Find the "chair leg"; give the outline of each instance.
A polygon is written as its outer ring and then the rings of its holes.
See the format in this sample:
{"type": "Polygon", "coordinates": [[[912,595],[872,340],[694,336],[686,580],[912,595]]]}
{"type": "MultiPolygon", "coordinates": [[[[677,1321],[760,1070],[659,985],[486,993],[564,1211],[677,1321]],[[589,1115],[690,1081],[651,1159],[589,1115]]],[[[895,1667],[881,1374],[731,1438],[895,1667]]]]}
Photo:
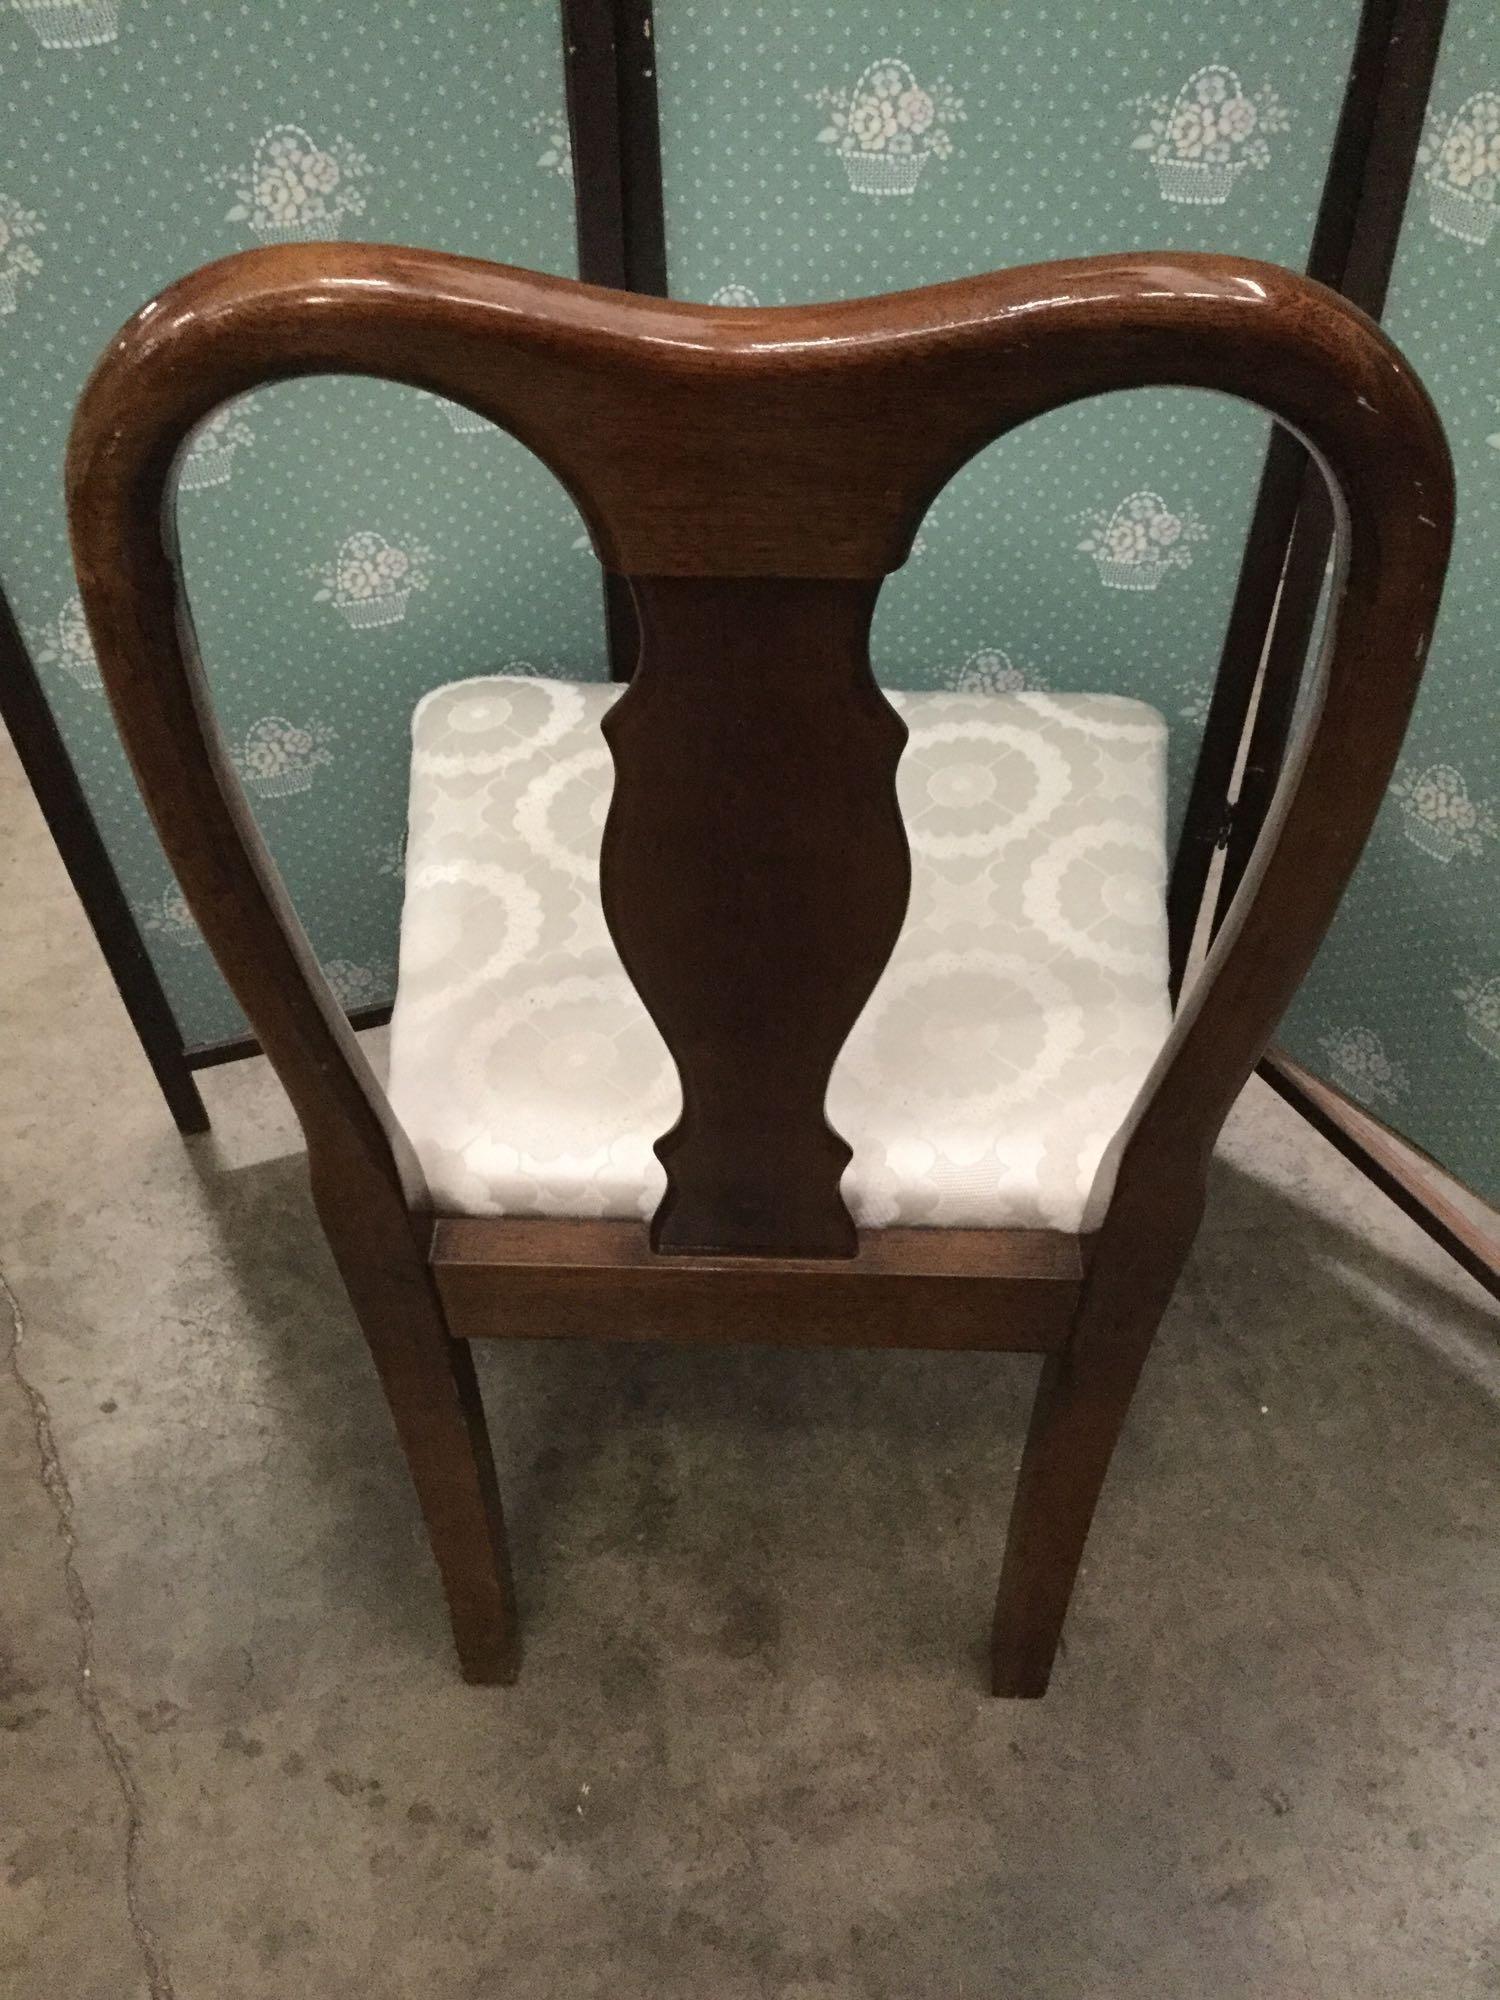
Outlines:
{"type": "Polygon", "coordinates": [[[992,1691],[997,1696],[1035,1698],[1045,1694],[1095,1508],[1155,1325],[1127,1352],[1082,1346],[1076,1332],[1069,1349],[1045,1358],[1018,1478],[998,1594],[992,1640],[992,1691]]]}
{"type": "Polygon", "coordinates": [[[519,1652],[512,1585],[498,1483],[470,1347],[450,1336],[427,1266],[415,1258],[401,1269],[353,1269],[339,1256],[347,1288],[376,1365],[419,1500],[448,1606],[463,1679],[478,1685],[506,1684],[515,1678],[519,1652]]]}

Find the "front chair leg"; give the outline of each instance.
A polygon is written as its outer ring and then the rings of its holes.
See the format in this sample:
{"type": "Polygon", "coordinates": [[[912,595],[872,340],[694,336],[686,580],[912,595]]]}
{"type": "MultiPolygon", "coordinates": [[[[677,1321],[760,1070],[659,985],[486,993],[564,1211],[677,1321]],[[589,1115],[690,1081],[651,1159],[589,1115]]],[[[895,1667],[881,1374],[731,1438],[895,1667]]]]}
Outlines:
{"type": "Polygon", "coordinates": [[[515,1678],[520,1653],[500,1494],[470,1346],[450,1336],[428,1266],[418,1252],[389,1254],[377,1265],[344,1255],[334,1239],[335,1256],[379,1374],[417,1494],[448,1606],[463,1679],[477,1685],[507,1684],[515,1678]]]}

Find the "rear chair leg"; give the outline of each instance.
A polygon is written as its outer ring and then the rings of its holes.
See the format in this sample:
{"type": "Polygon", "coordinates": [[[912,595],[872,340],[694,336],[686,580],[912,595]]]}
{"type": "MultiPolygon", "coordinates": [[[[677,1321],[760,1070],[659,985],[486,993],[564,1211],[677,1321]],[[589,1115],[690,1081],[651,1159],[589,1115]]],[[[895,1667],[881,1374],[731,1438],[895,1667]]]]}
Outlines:
{"type": "Polygon", "coordinates": [[[1173,1201],[1164,1212],[1112,1210],[1094,1256],[1066,1349],[1045,1357],[1018,1479],[1000,1582],[992,1639],[992,1690],[997,1696],[1040,1697],[1046,1690],[1095,1507],[1144,1362],[1188,1255],[1202,1207],[1201,1188],[1173,1201]]]}
{"type": "Polygon", "coordinates": [[[519,1652],[513,1593],[498,1484],[470,1347],[450,1337],[427,1265],[416,1255],[396,1269],[344,1268],[345,1281],[380,1377],[420,1504],[447,1601],[463,1679],[479,1685],[505,1684],[515,1679],[519,1652]]]}
{"type": "Polygon", "coordinates": [[[1039,1697],[1045,1694],[1095,1507],[1134,1388],[1134,1373],[1121,1382],[1115,1370],[1109,1379],[1067,1351],[1045,1357],[1018,1478],[998,1594],[992,1640],[992,1692],[999,1697],[1039,1697]]]}

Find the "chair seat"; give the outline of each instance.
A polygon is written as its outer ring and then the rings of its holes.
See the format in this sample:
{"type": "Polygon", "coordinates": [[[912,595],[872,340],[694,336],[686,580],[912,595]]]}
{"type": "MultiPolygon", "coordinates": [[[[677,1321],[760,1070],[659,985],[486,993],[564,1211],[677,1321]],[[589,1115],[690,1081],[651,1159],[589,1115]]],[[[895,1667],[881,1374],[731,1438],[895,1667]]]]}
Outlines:
{"type": "MultiPolygon", "coordinates": [[[[1147,705],[1115,696],[1023,693],[893,693],[910,735],[897,780],[914,863],[910,912],[889,964],[837,1063],[828,1095],[828,1119],[855,1150],[842,1189],[857,1223],[1079,1229],[1099,1161],[1161,1048],[1169,1027],[1164,889],[1166,723],[1147,705]]],[[[619,687],[500,675],[440,687],[416,707],[398,988],[391,1028],[389,1097],[425,1168],[439,1211],[462,1216],[647,1217],[665,1188],[651,1144],[674,1124],[681,1105],[674,1064],[617,958],[599,907],[598,859],[613,770],[598,726],[619,687]]]]}

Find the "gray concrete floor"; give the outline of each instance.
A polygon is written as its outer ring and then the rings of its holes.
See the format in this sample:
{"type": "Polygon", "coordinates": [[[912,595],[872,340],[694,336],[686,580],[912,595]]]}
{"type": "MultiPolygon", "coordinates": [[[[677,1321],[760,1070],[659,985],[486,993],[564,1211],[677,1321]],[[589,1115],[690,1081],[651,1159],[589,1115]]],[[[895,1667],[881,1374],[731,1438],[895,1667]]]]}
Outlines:
{"type": "Polygon", "coordinates": [[[1252,1088],[1227,1134],[1206,1228],[1149,1369],[1101,1512],[1053,1695],[1038,1705],[996,1704],[981,1692],[981,1650],[1033,1365],[1016,1359],[499,1347],[481,1358],[513,1528],[529,1651],[517,1689],[482,1693],[458,1682],[416,1513],[374,1381],[310,1213],[290,1114],[259,1063],[210,1076],[215,1136],[188,1147],[173,1132],[7,750],[0,766],[0,1254],[16,1312],[0,1315],[0,1521],[6,1579],[0,1657],[0,1989],[23,2000],[556,1997],[1171,2000],[1500,1994],[1500,1365],[1495,1307],[1268,1092],[1252,1088]]]}

